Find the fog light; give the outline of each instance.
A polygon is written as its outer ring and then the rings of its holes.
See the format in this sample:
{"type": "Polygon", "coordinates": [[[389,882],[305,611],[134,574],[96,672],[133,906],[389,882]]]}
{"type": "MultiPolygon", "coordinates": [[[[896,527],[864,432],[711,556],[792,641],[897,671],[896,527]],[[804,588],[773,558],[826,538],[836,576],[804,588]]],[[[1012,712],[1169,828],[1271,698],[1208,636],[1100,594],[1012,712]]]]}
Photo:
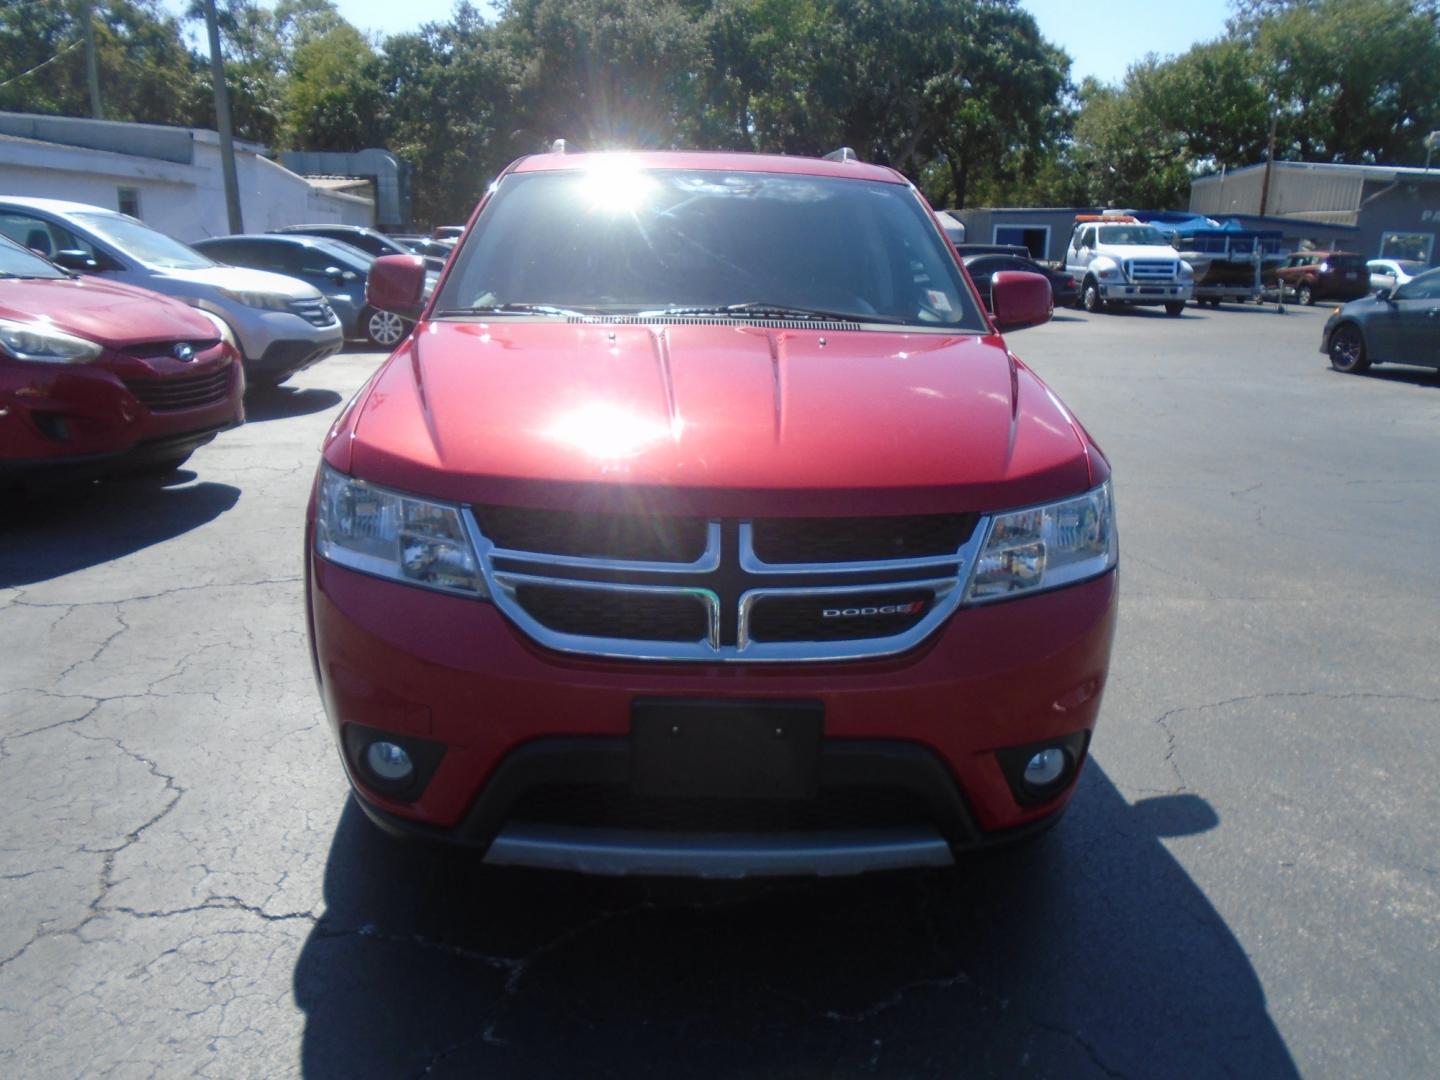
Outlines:
{"type": "Polygon", "coordinates": [[[401,746],[389,741],[378,740],[369,744],[366,750],[366,765],[380,779],[390,782],[403,782],[412,775],[414,768],[410,755],[401,746]]]}
{"type": "Polygon", "coordinates": [[[1036,788],[1043,788],[1055,782],[1065,771],[1067,763],[1066,753],[1063,749],[1052,747],[1034,754],[1027,762],[1023,774],[1023,779],[1026,784],[1036,788]]]}

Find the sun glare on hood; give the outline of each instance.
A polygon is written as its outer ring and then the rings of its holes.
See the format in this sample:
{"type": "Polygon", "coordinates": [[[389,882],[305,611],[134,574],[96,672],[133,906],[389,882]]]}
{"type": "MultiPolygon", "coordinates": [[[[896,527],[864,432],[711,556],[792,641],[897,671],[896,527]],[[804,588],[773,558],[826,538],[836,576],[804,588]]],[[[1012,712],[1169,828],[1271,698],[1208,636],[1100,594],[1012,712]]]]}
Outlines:
{"type": "Polygon", "coordinates": [[[545,430],[547,438],[577,448],[596,460],[618,460],[636,457],[649,447],[668,438],[678,438],[683,430],[683,421],[677,418],[671,425],[640,417],[624,409],[611,405],[597,403],[582,407],[559,418],[545,430]]]}

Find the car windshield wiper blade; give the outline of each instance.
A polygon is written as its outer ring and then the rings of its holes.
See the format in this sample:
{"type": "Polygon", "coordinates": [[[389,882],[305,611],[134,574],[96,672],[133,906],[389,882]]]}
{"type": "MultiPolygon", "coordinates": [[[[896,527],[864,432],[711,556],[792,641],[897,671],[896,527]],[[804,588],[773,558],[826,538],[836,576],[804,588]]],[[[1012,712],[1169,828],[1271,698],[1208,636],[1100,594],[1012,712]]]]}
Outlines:
{"type": "Polygon", "coordinates": [[[547,304],[512,302],[508,303],[480,305],[464,308],[444,309],[437,312],[437,316],[469,315],[478,314],[534,314],[584,318],[591,317],[588,313],[573,309],[547,304]]]}
{"type": "Polygon", "coordinates": [[[672,307],[636,313],[641,316],[722,316],[726,315],[759,318],[804,319],[874,323],[899,324],[902,320],[876,314],[841,312],[757,301],[721,305],[705,305],[672,307]]]}

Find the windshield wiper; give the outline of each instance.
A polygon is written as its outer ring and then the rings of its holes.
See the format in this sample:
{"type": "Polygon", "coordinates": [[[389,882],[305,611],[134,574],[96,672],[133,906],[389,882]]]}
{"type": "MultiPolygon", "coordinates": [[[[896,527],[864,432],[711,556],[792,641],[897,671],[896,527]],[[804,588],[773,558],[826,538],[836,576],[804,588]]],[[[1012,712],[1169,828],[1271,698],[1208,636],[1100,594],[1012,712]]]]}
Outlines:
{"type": "Polygon", "coordinates": [[[591,316],[585,312],[553,305],[543,304],[511,302],[512,303],[480,305],[464,308],[444,309],[435,313],[437,317],[460,315],[489,314],[534,314],[586,318],[591,316]]]}
{"type": "Polygon", "coordinates": [[[755,301],[730,304],[672,307],[636,313],[641,317],[652,316],[732,316],[781,319],[800,319],[870,323],[901,324],[903,320],[874,314],[841,312],[755,301]]]}

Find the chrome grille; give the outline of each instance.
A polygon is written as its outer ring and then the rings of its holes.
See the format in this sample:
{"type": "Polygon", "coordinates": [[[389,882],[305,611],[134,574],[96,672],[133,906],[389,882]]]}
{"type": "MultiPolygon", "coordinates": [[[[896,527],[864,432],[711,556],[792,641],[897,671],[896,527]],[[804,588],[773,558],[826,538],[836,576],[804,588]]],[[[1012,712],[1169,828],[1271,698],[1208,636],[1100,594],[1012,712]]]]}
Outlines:
{"type": "Polygon", "coordinates": [[[330,326],[336,321],[336,317],[328,302],[321,298],[314,299],[290,300],[288,304],[289,310],[313,325],[319,327],[330,326]]]}
{"type": "Polygon", "coordinates": [[[217,371],[201,375],[159,378],[148,380],[125,380],[126,389],[153,412],[174,411],[207,406],[223,400],[228,393],[230,377],[229,365],[217,371]]]}
{"type": "Polygon", "coordinates": [[[1131,259],[1125,261],[1127,277],[1132,281],[1138,283],[1149,283],[1153,282],[1170,283],[1176,280],[1178,271],[1176,262],[1172,260],[1131,259]]]}
{"type": "Polygon", "coordinates": [[[493,601],[519,629],[547,648],[589,655],[677,661],[805,661],[850,659],[899,653],[920,643],[957,608],[987,522],[974,514],[854,518],[728,520],[586,513],[479,506],[466,509],[466,518],[493,601]]]}

